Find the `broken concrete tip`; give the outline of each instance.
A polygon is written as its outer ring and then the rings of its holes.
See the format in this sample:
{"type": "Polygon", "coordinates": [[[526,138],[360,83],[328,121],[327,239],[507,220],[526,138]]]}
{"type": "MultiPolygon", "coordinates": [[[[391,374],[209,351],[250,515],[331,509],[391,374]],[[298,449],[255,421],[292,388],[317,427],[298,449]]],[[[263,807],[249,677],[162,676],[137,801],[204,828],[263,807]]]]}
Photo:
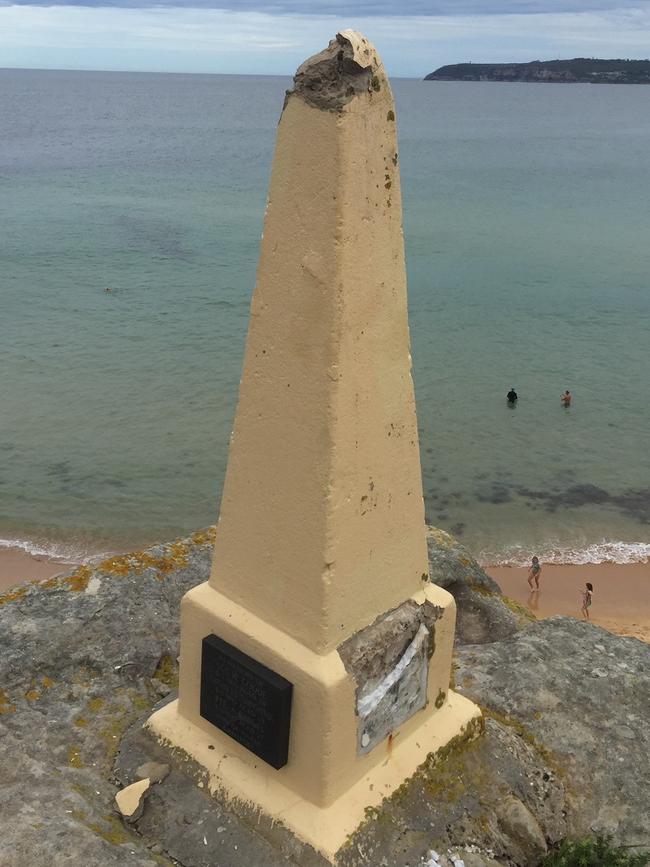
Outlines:
{"type": "Polygon", "coordinates": [[[325,49],[306,60],[298,69],[294,78],[294,89],[287,92],[287,100],[294,94],[298,95],[315,108],[332,111],[339,111],[356,96],[362,93],[378,91],[386,82],[381,62],[373,45],[361,34],[352,30],[346,30],[338,33],[325,49]]]}

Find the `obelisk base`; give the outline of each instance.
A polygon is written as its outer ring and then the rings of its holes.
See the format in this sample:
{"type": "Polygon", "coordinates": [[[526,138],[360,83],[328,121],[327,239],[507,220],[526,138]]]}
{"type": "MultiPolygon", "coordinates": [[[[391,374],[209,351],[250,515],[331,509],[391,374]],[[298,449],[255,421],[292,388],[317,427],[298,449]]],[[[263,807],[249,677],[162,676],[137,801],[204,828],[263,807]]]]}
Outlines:
{"type": "MultiPolygon", "coordinates": [[[[420,683],[422,704],[408,683],[394,705],[395,723],[390,716],[378,720],[388,731],[374,747],[366,742],[355,681],[344,664],[340,647],[321,656],[236,603],[206,583],[191,590],[183,599],[181,611],[181,664],[179,700],[159,710],[146,724],[155,737],[185,752],[209,773],[209,789],[241,813],[261,815],[281,824],[330,860],[363,819],[365,808],[377,805],[407,779],[425,759],[459,735],[471,736],[481,712],[474,704],[449,690],[456,606],[450,594],[428,582],[404,604],[408,616],[429,618],[432,654],[404,661],[414,683],[420,683]],[[250,658],[293,685],[288,759],[282,767],[272,766],[201,715],[202,682],[205,676],[204,640],[212,636],[250,658]]],[[[255,726],[255,699],[246,708],[255,726]]],[[[375,636],[383,656],[387,649],[383,636],[375,636]]],[[[366,657],[369,639],[361,632],[366,657]]]]}
{"type": "Polygon", "coordinates": [[[209,792],[264,834],[265,830],[279,823],[331,862],[336,864],[336,855],[348,838],[363,823],[367,808],[376,807],[414,773],[427,757],[446,746],[455,738],[471,740],[479,731],[480,711],[471,701],[450,691],[445,705],[408,736],[395,738],[389,752],[385,745],[377,747],[385,759],[328,806],[319,806],[301,798],[268,773],[259,773],[260,768],[243,764],[236,754],[222,751],[227,737],[216,738],[190,723],[179,714],[177,701],[170,703],[157,712],[146,725],[163,744],[184,753],[209,772],[209,792]]]}

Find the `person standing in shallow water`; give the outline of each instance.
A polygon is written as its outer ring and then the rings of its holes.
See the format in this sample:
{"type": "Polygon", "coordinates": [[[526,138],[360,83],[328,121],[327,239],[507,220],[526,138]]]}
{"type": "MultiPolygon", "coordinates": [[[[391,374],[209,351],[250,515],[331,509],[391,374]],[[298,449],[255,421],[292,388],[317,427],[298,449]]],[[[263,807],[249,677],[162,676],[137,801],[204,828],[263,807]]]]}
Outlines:
{"type": "Polygon", "coordinates": [[[591,582],[586,582],[585,589],[581,590],[582,598],[582,604],[581,609],[583,617],[587,622],[590,618],[588,609],[592,606],[593,586],[591,582]]]}
{"type": "Polygon", "coordinates": [[[518,395],[513,386],[507,395],[507,403],[514,406],[518,399],[518,395]]]}
{"type": "Polygon", "coordinates": [[[564,407],[570,407],[572,399],[572,395],[568,389],[561,395],[561,402],[564,407]]]}
{"type": "Polygon", "coordinates": [[[532,592],[534,590],[539,590],[539,579],[541,575],[542,568],[540,564],[537,556],[533,556],[531,566],[528,572],[528,582],[532,592]]]}

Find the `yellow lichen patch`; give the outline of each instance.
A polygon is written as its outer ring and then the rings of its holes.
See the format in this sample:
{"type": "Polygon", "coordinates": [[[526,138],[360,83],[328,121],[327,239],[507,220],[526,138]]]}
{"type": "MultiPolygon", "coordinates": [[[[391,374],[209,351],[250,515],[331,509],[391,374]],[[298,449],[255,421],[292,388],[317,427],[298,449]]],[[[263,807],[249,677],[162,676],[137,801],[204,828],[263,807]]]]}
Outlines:
{"type": "Polygon", "coordinates": [[[202,545],[213,544],[216,538],[216,525],[214,525],[194,533],[191,538],[194,543],[198,545],[202,545]]]}
{"type": "Polygon", "coordinates": [[[68,748],[68,762],[71,766],[75,768],[80,769],[84,768],[85,766],[81,758],[79,748],[73,745],[68,748]]]}
{"type": "Polygon", "coordinates": [[[105,704],[105,700],[100,697],[95,697],[97,698],[92,698],[88,701],[87,705],[89,709],[94,712],[97,712],[103,708],[105,704]]]}
{"type": "Polygon", "coordinates": [[[429,526],[428,528],[427,535],[433,539],[439,547],[447,549],[454,547],[457,544],[455,539],[449,534],[438,528],[429,526]]]}
{"type": "Polygon", "coordinates": [[[118,707],[114,716],[108,718],[107,723],[97,734],[98,739],[102,742],[109,767],[113,762],[119,749],[120,743],[125,731],[134,720],[135,715],[127,713],[126,709],[122,707],[118,707]]]}
{"type": "Polygon", "coordinates": [[[149,711],[158,698],[153,698],[149,701],[136,690],[131,688],[119,688],[114,693],[115,701],[107,702],[99,720],[100,727],[96,732],[96,739],[103,747],[104,754],[102,761],[107,770],[112,766],[126,729],[133,724],[143,711],[149,711]]]}
{"type": "Polygon", "coordinates": [[[494,591],[482,584],[473,581],[469,581],[468,583],[472,590],[477,593],[484,596],[492,596],[496,595],[495,591],[494,591]]]}
{"type": "Polygon", "coordinates": [[[88,566],[81,566],[70,575],[63,579],[65,583],[71,591],[78,592],[82,592],[86,590],[93,570],[88,566]]]}
{"type": "Polygon", "coordinates": [[[29,585],[23,585],[18,587],[17,587],[0,596],[0,606],[13,601],[20,599],[26,595],[29,589],[29,585]]]}
{"type": "Polygon", "coordinates": [[[174,689],[178,687],[178,666],[175,660],[170,655],[166,654],[161,657],[153,677],[170,687],[174,689]]]}
{"type": "Polygon", "coordinates": [[[144,696],[137,693],[131,696],[131,702],[134,708],[139,711],[143,711],[151,709],[153,703],[144,696]]]}
{"type": "Polygon", "coordinates": [[[551,751],[538,741],[535,737],[520,721],[499,712],[491,708],[485,707],[481,705],[481,710],[485,717],[490,718],[503,726],[507,726],[516,732],[523,741],[535,750],[544,760],[558,775],[562,776],[565,772],[557,758],[551,751]]]}
{"type": "Polygon", "coordinates": [[[85,665],[80,665],[74,672],[72,676],[72,682],[80,685],[84,687],[88,687],[91,681],[100,677],[102,673],[98,669],[85,665]]]}
{"type": "MultiPolygon", "coordinates": [[[[456,736],[434,753],[430,753],[422,764],[418,767],[413,776],[404,781],[379,807],[366,808],[366,820],[384,824],[393,822],[396,817],[393,809],[403,804],[412,790],[412,784],[415,779],[437,800],[452,802],[457,799],[466,786],[464,775],[464,758],[468,751],[475,749],[478,745],[478,739],[484,732],[484,718],[475,718],[467,723],[456,736]]],[[[348,838],[348,846],[363,829],[363,825],[348,838]]]]}
{"type": "Polygon", "coordinates": [[[114,845],[120,845],[128,842],[132,839],[126,831],[124,827],[116,817],[109,814],[104,819],[108,827],[103,827],[97,824],[88,824],[87,827],[100,836],[106,841],[114,845]]]}
{"type": "Polygon", "coordinates": [[[15,713],[16,709],[15,705],[11,704],[5,692],[0,688],[0,715],[11,713],[15,713]]]}
{"type": "Polygon", "coordinates": [[[46,676],[44,677],[43,677],[41,682],[44,689],[49,689],[53,686],[55,685],[55,681],[51,678],[46,676]]]}
{"type": "Polygon", "coordinates": [[[98,571],[122,577],[132,574],[138,575],[147,569],[151,569],[158,573],[156,577],[160,580],[167,574],[176,569],[187,566],[190,547],[187,541],[177,541],[164,547],[164,553],[156,556],[147,552],[135,552],[124,555],[111,557],[99,564],[98,571]]]}
{"type": "Polygon", "coordinates": [[[74,721],[74,725],[78,727],[86,727],[88,724],[87,720],[83,717],[77,717],[74,721]]]}
{"type": "Polygon", "coordinates": [[[54,576],[39,582],[39,587],[45,589],[52,589],[60,587],[61,583],[61,580],[59,576],[54,576]]]}
{"type": "Polygon", "coordinates": [[[40,697],[40,693],[35,689],[31,689],[25,693],[25,698],[29,701],[37,701],[40,697]]]}
{"type": "Polygon", "coordinates": [[[115,556],[101,562],[98,566],[98,571],[107,572],[107,573],[123,577],[131,572],[136,570],[135,558],[139,557],[139,554],[115,556]]]}
{"type": "Polygon", "coordinates": [[[517,601],[505,595],[501,596],[503,603],[524,623],[536,621],[536,618],[533,612],[517,601]]]}

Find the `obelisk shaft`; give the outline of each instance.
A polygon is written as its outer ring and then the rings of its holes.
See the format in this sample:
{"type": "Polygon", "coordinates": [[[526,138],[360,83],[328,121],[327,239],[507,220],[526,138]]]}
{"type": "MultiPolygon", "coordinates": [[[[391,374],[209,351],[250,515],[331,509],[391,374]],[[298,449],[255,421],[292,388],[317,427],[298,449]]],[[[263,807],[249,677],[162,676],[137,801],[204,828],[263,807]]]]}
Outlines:
{"type": "Polygon", "coordinates": [[[418,440],[410,360],[399,176],[394,107],[391,90],[373,48],[339,37],[340,43],[306,62],[296,76],[296,89],[288,95],[279,128],[238,405],[221,508],[211,583],[224,594],[316,650],[330,649],[420,588],[427,566],[418,440]]]}

